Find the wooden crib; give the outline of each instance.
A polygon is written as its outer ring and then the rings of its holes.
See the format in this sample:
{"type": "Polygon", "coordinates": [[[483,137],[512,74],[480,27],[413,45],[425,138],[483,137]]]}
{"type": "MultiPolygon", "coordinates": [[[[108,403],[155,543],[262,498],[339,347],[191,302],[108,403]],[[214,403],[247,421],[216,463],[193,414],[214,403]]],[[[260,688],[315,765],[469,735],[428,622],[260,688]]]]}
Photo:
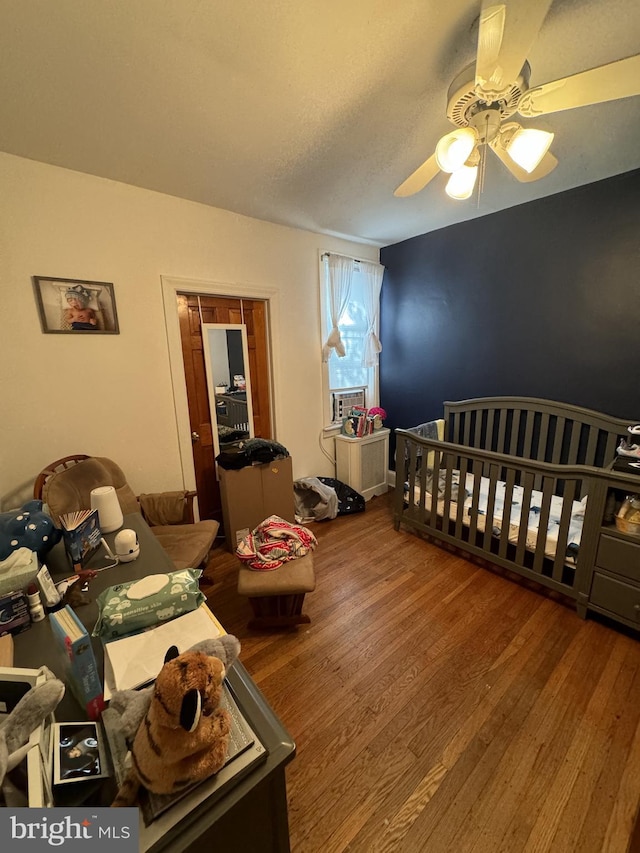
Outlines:
{"type": "MultiPolygon", "coordinates": [[[[640,491],[640,476],[612,471],[620,438],[629,438],[628,427],[632,422],[571,405],[535,398],[497,397],[448,402],[444,406],[444,440],[422,437],[413,430],[397,429],[394,523],[397,530],[401,524],[544,585],[576,600],[582,616],[590,605],[590,592],[602,531],[616,530],[613,522],[614,500],[627,491],[640,491]]],[[[640,603],[640,576],[637,596],[640,603]]]]}

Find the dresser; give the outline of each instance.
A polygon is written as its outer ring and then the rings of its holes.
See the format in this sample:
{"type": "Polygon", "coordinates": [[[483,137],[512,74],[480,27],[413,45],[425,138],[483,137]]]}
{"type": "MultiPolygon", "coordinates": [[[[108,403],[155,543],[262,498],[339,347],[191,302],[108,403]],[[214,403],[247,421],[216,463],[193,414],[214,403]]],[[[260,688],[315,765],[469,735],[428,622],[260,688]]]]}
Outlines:
{"type": "Polygon", "coordinates": [[[598,513],[600,524],[593,527],[594,544],[589,550],[593,555],[584,577],[583,589],[579,603],[579,610],[585,616],[584,610],[599,613],[631,628],[640,629],[640,536],[626,533],[618,530],[611,516],[613,509],[617,510],[622,500],[629,494],[640,494],[640,469],[634,469],[618,464],[609,478],[598,479],[589,495],[589,503],[593,502],[591,510],[598,513]]]}

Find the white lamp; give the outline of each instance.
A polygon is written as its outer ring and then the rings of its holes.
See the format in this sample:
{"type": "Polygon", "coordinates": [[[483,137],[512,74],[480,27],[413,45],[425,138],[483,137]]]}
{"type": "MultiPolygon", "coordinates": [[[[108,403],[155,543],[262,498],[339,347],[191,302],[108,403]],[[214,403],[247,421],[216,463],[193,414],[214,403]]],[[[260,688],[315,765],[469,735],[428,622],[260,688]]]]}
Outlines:
{"type": "Polygon", "coordinates": [[[463,165],[452,173],[446,186],[446,193],[452,198],[456,200],[463,200],[467,199],[472,195],[475,184],[477,178],[478,166],[469,166],[463,165]]]}
{"type": "Polygon", "coordinates": [[[506,145],[506,149],[511,159],[528,173],[533,172],[547,152],[554,137],[554,133],[530,128],[519,128],[514,134],[506,145]]]}
{"type": "Polygon", "coordinates": [[[455,130],[441,138],[437,144],[435,154],[437,164],[442,171],[452,173],[462,167],[469,157],[477,141],[477,133],[472,127],[463,127],[455,130]]]}
{"type": "Polygon", "coordinates": [[[107,533],[115,531],[122,526],[124,519],[117,495],[113,486],[104,486],[93,489],[90,494],[91,509],[97,509],[99,524],[102,533],[107,533]]]}

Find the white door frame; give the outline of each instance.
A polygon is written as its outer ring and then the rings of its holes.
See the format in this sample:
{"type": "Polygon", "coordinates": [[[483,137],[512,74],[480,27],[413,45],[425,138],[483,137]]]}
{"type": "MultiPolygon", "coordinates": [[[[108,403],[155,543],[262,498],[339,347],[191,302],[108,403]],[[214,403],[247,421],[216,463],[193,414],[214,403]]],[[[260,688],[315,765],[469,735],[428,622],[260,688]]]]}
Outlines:
{"type": "Polygon", "coordinates": [[[279,294],[277,290],[246,284],[235,284],[224,282],[205,281],[169,276],[161,276],[161,284],[176,421],[176,426],[184,489],[195,490],[196,483],[185,376],[185,370],[180,333],[177,299],[178,292],[194,293],[210,296],[264,300],[267,304],[267,331],[269,354],[270,394],[273,438],[276,438],[279,409],[275,378],[278,372],[275,368],[279,362],[278,342],[279,338],[279,294]]]}

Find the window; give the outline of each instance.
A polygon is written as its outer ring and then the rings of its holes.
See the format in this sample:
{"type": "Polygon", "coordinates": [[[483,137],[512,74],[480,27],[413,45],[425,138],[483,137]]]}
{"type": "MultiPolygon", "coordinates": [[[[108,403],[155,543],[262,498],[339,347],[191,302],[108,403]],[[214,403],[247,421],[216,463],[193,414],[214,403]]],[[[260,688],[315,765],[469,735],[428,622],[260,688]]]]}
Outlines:
{"type": "Polygon", "coordinates": [[[364,405],[368,407],[378,405],[378,379],[377,352],[381,349],[377,337],[379,329],[379,297],[383,268],[378,264],[323,253],[322,258],[322,310],[323,330],[324,402],[325,424],[329,426],[340,422],[340,401],[349,400],[350,393],[364,388],[364,405]],[[332,315],[337,319],[338,336],[333,328],[332,315]],[[337,354],[343,349],[344,356],[337,354]]]}

